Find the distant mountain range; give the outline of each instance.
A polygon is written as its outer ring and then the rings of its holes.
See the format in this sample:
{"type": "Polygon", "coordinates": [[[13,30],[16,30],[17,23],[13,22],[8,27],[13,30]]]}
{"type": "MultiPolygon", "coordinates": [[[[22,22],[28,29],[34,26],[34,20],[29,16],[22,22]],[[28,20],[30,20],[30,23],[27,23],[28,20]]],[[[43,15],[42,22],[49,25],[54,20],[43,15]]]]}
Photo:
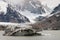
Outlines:
{"type": "MultiPolygon", "coordinates": [[[[37,20],[39,21],[45,18],[46,17],[41,15],[43,15],[47,14],[46,16],[49,15],[50,15],[51,9],[47,6],[42,5],[41,2],[40,2],[37,0],[25,0],[22,6],[18,4],[19,5],[12,5],[7,2],[8,4],[7,11],[5,15],[4,12],[0,12],[0,22],[9,22],[22,23],[29,22],[37,20]],[[48,13],[49,13],[50,14],[48,14],[48,13]]],[[[56,7],[54,10],[56,10],[60,9],[56,7]]],[[[6,1],[5,0],[5,2],[6,2],[6,1]]],[[[55,12],[56,11],[54,11],[54,12],[55,12]]],[[[52,13],[53,13],[53,12],[52,11],[52,13]]]]}

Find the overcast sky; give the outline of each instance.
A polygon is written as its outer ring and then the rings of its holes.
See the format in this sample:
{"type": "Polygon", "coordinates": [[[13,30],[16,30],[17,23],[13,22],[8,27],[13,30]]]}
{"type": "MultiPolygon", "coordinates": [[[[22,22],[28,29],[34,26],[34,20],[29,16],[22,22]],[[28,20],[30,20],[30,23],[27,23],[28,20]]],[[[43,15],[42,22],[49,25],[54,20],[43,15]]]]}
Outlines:
{"type": "Polygon", "coordinates": [[[59,4],[60,4],[60,0],[39,0],[43,3],[42,4],[46,5],[46,4],[51,8],[53,8],[59,4]]]}
{"type": "MultiPolygon", "coordinates": [[[[59,4],[60,2],[60,0],[38,0],[44,5],[48,4],[47,5],[48,7],[53,8],[59,4]]],[[[8,2],[17,4],[21,3],[20,4],[24,3],[25,0],[5,0],[8,2]]]]}

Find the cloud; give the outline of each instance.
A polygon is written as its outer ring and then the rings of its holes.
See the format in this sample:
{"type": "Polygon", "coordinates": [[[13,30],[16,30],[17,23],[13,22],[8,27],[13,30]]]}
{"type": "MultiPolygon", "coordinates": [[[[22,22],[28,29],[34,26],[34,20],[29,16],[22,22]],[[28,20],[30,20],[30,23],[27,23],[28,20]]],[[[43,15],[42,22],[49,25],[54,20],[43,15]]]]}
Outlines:
{"type": "Polygon", "coordinates": [[[59,4],[60,4],[60,0],[39,0],[43,3],[42,4],[46,5],[47,3],[48,7],[49,7],[53,9],[53,8],[59,4]]]}
{"type": "Polygon", "coordinates": [[[7,5],[8,4],[0,0],[0,13],[1,11],[5,13],[6,13],[6,12],[7,8],[6,10],[7,5]]]}
{"type": "MultiPolygon", "coordinates": [[[[52,9],[59,4],[60,4],[60,0],[38,0],[44,5],[48,4],[46,5],[52,9]]],[[[15,4],[22,5],[24,2],[25,1],[27,0],[4,0],[11,4],[15,4]]],[[[36,1],[37,0],[35,0],[35,1],[36,1]]]]}
{"type": "Polygon", "coordinates": [[[10,4],[22,4],[24,1],[25,0],[4,0],[10,4]]]}

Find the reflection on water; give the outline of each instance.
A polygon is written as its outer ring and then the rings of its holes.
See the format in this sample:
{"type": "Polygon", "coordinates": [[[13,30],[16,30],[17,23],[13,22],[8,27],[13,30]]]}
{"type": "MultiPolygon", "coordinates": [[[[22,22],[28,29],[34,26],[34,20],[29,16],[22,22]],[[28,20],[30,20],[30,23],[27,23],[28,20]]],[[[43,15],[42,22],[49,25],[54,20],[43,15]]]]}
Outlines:
{"type": "Polygon", "coordinates": [[[0,40],[60,40],[60,30],[56,30],[58,31],[43,31],[41,32],[43,36],[5,36],[1,35],[5,32],[0,32],[0,40]]]}

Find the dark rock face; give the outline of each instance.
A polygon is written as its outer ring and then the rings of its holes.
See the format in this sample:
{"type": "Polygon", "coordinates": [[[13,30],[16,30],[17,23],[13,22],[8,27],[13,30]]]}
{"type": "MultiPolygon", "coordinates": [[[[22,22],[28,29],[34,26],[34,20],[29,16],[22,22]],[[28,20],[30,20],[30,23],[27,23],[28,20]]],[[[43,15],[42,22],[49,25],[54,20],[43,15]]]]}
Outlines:
{"type": "Polygon", "coordinates": [[[41,21],[47,17],[40,16],[35,19],[37,21],[41,21]]]}
{"type": "MultiPolygon", "coordinates": [[[[54,14],[56,15],[52,15],[57,19],[54,20],[58,21],[53,25],[51,29],[54,30],[60,30],[60,4],[56,7],[55,7],[54,11],[50,14],[54,14]]],[[[53,19],[55,18],[50,17],[53,19]]]]}
{"type": "Polygon", "coordinates": [[[41,3],[39,1],[33,0],[26,0],[24,5],[22,7],[23,12],[25,10],[31,11],[29,12],[33,13],[37,14],[35,13],[40,14],[45,13],[45,12],[44,8],[43,8],[41,3]]]}
{"type": "Polygon", "coordinates": [[[7,14],[6,12],[5,16],[3,12],[1,12],[0,17],[0,22],[10,22],[17,23],[21,23],[30,22],[28,18],[20,14],[20,13],[13,9],[8,5],[7,10],[7,14]]]}
{"type": "Polygon", "coordinates": [[[54,8],[54,10],[51,14],[55,13],[59,11],[60,11],[60,3],[58,6],[54,8]]]}

